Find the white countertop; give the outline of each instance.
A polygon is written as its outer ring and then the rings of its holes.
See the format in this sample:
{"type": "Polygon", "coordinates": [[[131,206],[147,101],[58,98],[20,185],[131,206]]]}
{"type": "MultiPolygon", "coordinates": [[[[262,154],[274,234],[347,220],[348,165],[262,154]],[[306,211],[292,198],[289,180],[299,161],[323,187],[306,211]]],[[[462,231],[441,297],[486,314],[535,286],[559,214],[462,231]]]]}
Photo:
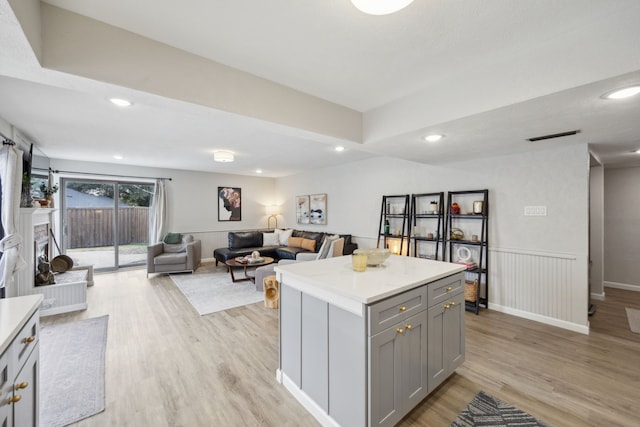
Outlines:
{"type": "MultiPolygon", "coordinates": [[[[355,312],[357,305],[366,305],[419,286],[459,272],[465,269],[462,265],[411,257],[391,255],[381,267],[367,267],[366,272],[353,272],[352,267],[351,256],[344,256],[315,261],[300,262],[282,265],[278,265],[274,270],[281,276],[280,281],[287,285],[337,305],[355,312]]],[[[362,312],[363,308],[359,308],[357,312],[362,312]]]]}
{"type": "Polygon", "coordinates": [[[0,299],[0,355],[4,352],[18,332],[24,326],[31,316],[39,307],[44,297],[40,294],[32,295],[10,298],[0,299]]]}

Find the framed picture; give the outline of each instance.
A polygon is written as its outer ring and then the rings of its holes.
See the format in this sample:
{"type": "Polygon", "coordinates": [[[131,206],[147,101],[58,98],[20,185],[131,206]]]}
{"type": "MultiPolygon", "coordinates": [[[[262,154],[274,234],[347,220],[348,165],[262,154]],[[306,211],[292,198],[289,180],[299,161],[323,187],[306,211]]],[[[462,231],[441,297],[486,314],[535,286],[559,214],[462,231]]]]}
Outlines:
{"type": "Polygon", "coordinates": [[[218,221],[241,221],[241,188],[237,187],[218,187],[218,221]]]}
{"type": "Polygon", "coordinates": [[[296,196],[296,215],[297,223],[302,224],[308,224],[310,219],[309,196],[307,195],[303,195],[301,196],[296,196]]]}
{"type": "Polygon", "coordinates": [[[327,194],[316,194],[310,196],[310,224],[327,224],[327,218],[326,214],[327,210],[327,194]]]}

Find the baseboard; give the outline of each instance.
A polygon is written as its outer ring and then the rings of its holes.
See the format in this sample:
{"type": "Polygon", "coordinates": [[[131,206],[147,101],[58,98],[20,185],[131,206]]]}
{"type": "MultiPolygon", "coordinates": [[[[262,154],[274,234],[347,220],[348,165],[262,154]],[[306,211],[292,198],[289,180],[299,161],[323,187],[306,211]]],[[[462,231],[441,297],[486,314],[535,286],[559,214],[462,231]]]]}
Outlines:
{"type": "Polygon", "coordinates": [[[603,281],[604,287],[607,287],[620,289],[633,291],[638,292],[640,292],[640,286],[636,285],[625,284],[605,281],[604,283],[603,281]]]}
{"type": "Polygon", "coordinates": [[[290,379],[284,372],[279,372],[284,386],[309,413],[324,427],[340,427],[340,425],[323,409],[290,379]]]}
{"type": "Polygon", "coordinates": [[[69,305],[58,307],[53,307],[49,309],[40,309],[40,315],[41,317],[54,315],[59,314],[76,311],[84,310],[88,308],[88,303],[80,303],[78,304],[69,305]]]}
{"type": "MultiPolygon", "coordinates": [[[[534,321],[545,324],[569,330],[587,335],[589,334],[589,325],[581,325],[541,315],[536,314],[498,305],[490,302],[490,309],[534,321]]],[[[585,311],[588,309],[585,306],[585,311]]]]}
{"type": "Polygon", "coordinates": [[[590,294],[590,298],[594,300],[606,301],[605,293],[604,292],[600,294],[592,293],[590,294]]]}

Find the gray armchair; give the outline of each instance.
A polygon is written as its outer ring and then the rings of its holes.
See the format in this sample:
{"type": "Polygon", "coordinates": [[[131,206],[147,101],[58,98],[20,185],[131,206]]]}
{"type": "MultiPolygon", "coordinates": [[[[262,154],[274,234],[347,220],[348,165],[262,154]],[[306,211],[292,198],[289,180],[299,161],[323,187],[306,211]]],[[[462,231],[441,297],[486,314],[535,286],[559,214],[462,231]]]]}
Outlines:
{"type": "Polygon", "coordinates": [[[182,243],[172,244],[168,244],[163,242],[159,242],[148,246],[147,253],[147,278],[150,273],[158,273],[193,272],[200,266],[201,260],[201,241],[194,239],[192,235],[186,234],[182,236],[182,243]]]}

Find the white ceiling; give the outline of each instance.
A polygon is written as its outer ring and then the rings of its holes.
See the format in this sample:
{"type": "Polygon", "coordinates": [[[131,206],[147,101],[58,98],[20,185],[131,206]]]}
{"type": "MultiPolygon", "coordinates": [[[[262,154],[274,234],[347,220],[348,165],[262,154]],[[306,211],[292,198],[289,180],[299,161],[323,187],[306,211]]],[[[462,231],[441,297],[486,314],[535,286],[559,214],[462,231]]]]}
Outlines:
{"type": "MultiPolygon", "coordinates": [[[[321,131],[308,116],[304,126],[276,123],[250,114],[234,113],[192,101],[143,90],[133,82],[122,84],[100,81],[90,69],[86,74],[63,72],[76,64],[54,64],[44,42],[40,65],[11,7],[20,1],[37,4],[36,0],[0,0],[0,116],[25,132],[49,157],[251,175],[260,167],[266,176],[275,177],[381,155],[434,164],[478,156],[494,156],[567,144],[590,143],[597,157],[608,166],[640,165],[640,159],[630,153],[640,147],[640,97],[617,102],[600,99],[604,92],[640,81],[640,3],[636,0],[544,0],[515,2],[511,0],[418,0],[398,13],[385,16],[365,16],[345,0],[185,0],[178,2],[163,0],[49,0],[45,3],[110,25],[358,112],[357,127],[362,126],[363,138],[340,137],[321,131]],[[525,138],[576,129],[580,134],[533,144],[525,138]],[[213,163],[212,152],[218,148],[236,152],[236,162],[229,164],[213,163]],[[124,111],[104,101],[113,95],[130,97],[136,105],[124,111]],[[430,131],[444,133],[447,137],[435,145],[420,141],[430,131]],[[348,149],[335,154],[333,146],[340,144],[348,149]],[[115,161],[114,153],[125,157],[115,161]]],[[[199,90],[185,80],[183,90],[199,90]]],[[[115,64],[126,73],[127,64],[115,64]]]]}

